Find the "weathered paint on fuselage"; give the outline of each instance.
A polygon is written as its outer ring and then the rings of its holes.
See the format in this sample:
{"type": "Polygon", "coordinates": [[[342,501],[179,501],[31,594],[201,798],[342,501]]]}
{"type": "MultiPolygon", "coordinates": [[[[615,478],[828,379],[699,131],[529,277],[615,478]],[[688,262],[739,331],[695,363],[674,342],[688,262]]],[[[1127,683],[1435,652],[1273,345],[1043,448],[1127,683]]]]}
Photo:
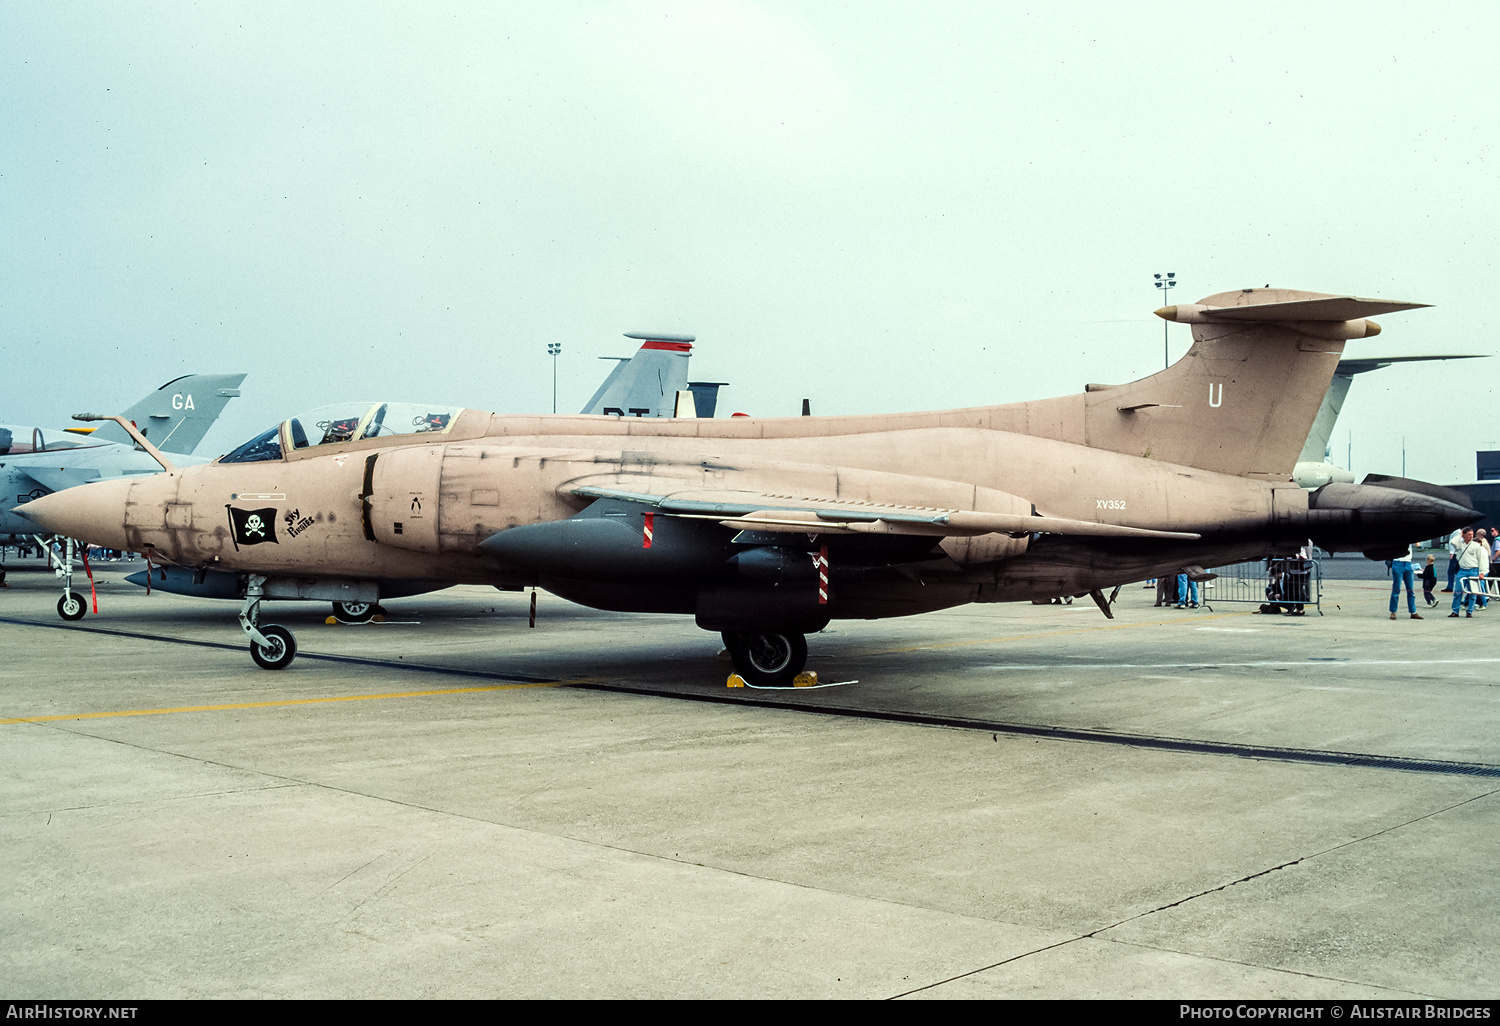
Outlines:
{"type": "Polygon", "coordinates": [[[271,574],[365,578],[418,577],[503,585],[538,583],[564,594],[614,608],[692,611],[693,581],[639,585],[544,579],[507,569],[479,553],[478,543],[498,530],[570,517],[587,504],[557,488],[581,477],[611,476],[611,480],[775,492],[786,496],[976,509],[975,494],[984,489],[1025,500],[1043,514],[1087,521],[1202,533],[1203,541],[1146,543],[1048,537],[1009,558],[865,576],[856,595],[846,590],[832,612],[844,616],[895,615],[974,601],[1020,599],[1107,587],[1192,563],[1211,564],[1291,550],[1297,540],[1272,536],[1273,505],[1306,508],[1305,492],[1294,488],[974,425],[987,411],[869,417],[708,420],[508,416],[466,411],[439,444],[406,437],[318,446],[272,462],[213,464],[140,480],[96,484],[95,509],[125,506],[124,522],[115,536],[89,539],[136,551],[150,550],[183,565],[271,574]],[[275,510],[274,541],[237,545],[229,518],[228,507],[275,510]],[[374,510],[376,540],[366,538],[365,461],[377,455],[374,510]],[[399,539],[388,532],[396,515],[404,527],[399,539]]]}

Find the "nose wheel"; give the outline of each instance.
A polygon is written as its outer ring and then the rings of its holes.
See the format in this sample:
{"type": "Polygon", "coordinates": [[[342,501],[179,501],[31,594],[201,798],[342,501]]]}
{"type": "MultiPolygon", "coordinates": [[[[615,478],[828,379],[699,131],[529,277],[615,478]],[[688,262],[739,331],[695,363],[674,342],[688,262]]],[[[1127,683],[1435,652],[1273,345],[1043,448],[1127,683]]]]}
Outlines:
{"type": "Polygon", "coordinates": [[[748,684],[766,687],[788,687],[806,665],[807,649],[805,636],[799,633],[774,631],[770,632],[724,632],[722,636],[736,671],[748,684]]]}
{"type": "Polygon", "coordinates": [[[57,604],[57,609],[61,618],[68,621],[76,621],[82,619],[86,613],[87,607],[85,603],[79,595],[69,591],[60,598],[57,604]]]}
{"type": "Polygon", "coordinates": [[[252,658],[256,664],[265,669],[274,670],[283,668],[291,663],[296,653],[296,642],[290,631],[279,625],[266,625],[258,630],[265,641],[252,640],[250,648],[252,658]]]}
{"type": "Polygon", "coordinates": [[[264,669],[273,670],[283,669],[293,661],[296,651],[295,639],[290,631],[279,625],[270,624],[262,626],[257,625],[260,604],[264,596],[263,588],[266,578],[260,575],[252,575],[248,578],[245,600],[239,615],[240,624],[250,641],[251,656],[255,663],[264,669]]]}

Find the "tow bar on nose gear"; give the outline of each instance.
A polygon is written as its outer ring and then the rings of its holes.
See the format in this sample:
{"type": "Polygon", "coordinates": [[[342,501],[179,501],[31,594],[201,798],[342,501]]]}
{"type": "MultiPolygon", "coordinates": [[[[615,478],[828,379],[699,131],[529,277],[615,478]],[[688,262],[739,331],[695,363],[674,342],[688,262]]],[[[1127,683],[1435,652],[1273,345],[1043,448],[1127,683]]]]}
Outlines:
{"type": "Polygon", "coordinates": [[[268,624],[263,627],[257,626],[261,601],[264,597],[265,575],[253,575],[248,576],[245,600],[239,614],[239,620],[242,628],[250,640],[250,653],[256,664],[266,669],[275,670],[284,668],[292,662],[296,653],[296,644],[292,633],[281,625],[268,624]]]}

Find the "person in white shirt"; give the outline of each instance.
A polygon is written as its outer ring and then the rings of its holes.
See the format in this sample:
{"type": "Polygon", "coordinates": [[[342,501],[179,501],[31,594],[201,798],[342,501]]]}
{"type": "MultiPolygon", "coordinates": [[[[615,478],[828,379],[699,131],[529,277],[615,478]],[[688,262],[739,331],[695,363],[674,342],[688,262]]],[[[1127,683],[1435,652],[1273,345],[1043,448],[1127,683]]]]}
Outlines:
{"type": "Polygon", "coordinates": [[[1410,545],[1406,553],[1391,560],[1391,569],[1393,585],[1390,600],[1390,619],[1396,619],[1401,589],[1404,582],[1411,619],[1423,619],[1415,610],[1413,555],[1410,545]]]}
{"type": "Polygon", "coordinates": [[[1467,528],[1462,531],[1462,544],[1457,555],[1458,569],[1455,578],[1454,598],[1450,617],[1458,617],[1460,605],[1464,605],[1467,616],[1472,617],[1475,595],[1471,592],[1466,593],[1465,582],[1472,578],[1484,578],[1489,572],[1489,545],[1476,540],[1473,529],[1467,528]]]}

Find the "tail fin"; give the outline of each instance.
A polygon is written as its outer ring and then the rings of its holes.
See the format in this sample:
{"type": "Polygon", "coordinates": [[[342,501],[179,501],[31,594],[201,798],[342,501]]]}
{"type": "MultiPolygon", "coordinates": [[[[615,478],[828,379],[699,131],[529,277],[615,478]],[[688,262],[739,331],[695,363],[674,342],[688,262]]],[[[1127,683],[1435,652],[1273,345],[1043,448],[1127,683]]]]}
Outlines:
{"type": "Polygon", "coordinates": [[[634,356],[617,365],[581,412],[585,414],[613,414],[642,417],[672,417],[675,413],[678,391],[688,389],[687,368],[694,337],[687,335],[628,333],[625,337],[644,341],[634,356]]]}
{"type": "MultiPolygon", "coordinates": [[[[187,455],[197,446],[229,401],[240,394],[238,388],[246,374],[187,375],[171,380],[122,413],[125,419],[134,422],[151,443],[164,452],[187,455]]],[[[134,444],[128,434],[116,424],[107,421],[90,436],[95,440],[134,444]]]]}
{"type": "Polygon", "coordinates": [[[1418,308],[1426,304],[1402,303],[1279,289],[1248,289],[1209,296],[1199,304],[1167,307],[1156,312],[1165,319],[1192,324],[1194,344],[1185,356],[1166,370],[1122,386],[1089,385],[1083,402],[1086,445],[1241,476],[1283,479],[1290,475],[1317,417],[1347,339],[1373,336],[1381,330],[1367,315],[1418,308]]]}
{"type": "Polygon", "coordinates": [[[1396,363],[1424,362],[1476,358],[1483,358],[1481,354],[1443,354],[1361,358],[1344,358],[1340,360],[1298,461],[1320,463],[1328,458],[1330,444],[1334,427],[1355,375],[1384,368],[1396,363]]]}

